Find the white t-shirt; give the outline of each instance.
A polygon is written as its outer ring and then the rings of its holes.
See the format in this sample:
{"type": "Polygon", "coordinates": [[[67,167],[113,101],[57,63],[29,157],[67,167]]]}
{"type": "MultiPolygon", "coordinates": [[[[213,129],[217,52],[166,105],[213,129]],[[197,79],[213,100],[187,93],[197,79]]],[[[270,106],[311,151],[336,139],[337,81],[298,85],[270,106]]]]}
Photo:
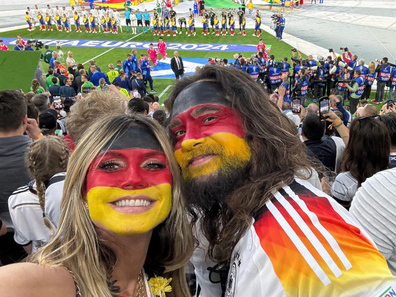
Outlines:
{"type": "Polygon", "coordinates": [[[356,193],[356,192],[358,188],[358,182],[352,175],[349,171],[347,172],[343,172],[338,175],[337,175],[331,189],[331,196],[339,200],[351,202],[356,193]]]}
{"type": "Polygon", "coordinates": [[[353,200],[350,211],[364,228],[368,232],[382,254],[385,258],[392,273],[396,276],[396,168],[391,168],[377,173],[362,183],[353,200]]]}
{"type": "Polygon", "coordinates": [[[67,63],[71,63],[72,65],[76,63],[74,59],[73,58],[69,58],[69,57],[66,59],[66,64],[69,65],[67,63]]]}
{"type": "Polygon", "coordinates": [[[54,175],[50,180],[45,194],[46,198],[45,211],[46,216],[54,226],[54,229],[57,229],[60,216],[61,206],[61,202],[63,193],[64,181],[66,177],[66,172],[62,172],[54,175]]]}
{"type": "Polygon", "coordinates": [[[335,136],[330,137],[333,139],[336,145],[336,157],[335,168],[335,172],[337,173],[340,166],[341,161],[343,152],[346,146],[342,138],[335,136]]]}
{"type": "Polygon", "coordinates": [[[34,182],[33,186],[26,186],[18,188],[9,198],[8,202],[10,215],[14,225],[14,241],[23,246],[32,243],[32,252],[35,252],[39,248],[47,243],[51,235],[49,228],[45,226],[43,218],[43,213],[39,203],[39,201],[36,190],[36,185],[34,182]]]}

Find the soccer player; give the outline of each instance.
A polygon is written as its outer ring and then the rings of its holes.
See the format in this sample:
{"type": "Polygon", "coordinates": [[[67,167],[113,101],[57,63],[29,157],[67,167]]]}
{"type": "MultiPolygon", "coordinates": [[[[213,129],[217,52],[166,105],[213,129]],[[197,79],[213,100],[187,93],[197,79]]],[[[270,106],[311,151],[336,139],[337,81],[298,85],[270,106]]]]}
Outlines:
{"type": "Polygon", "coordinates": [[[103,32],[107,34],[108,33],[107,28],[107,24],[106,20],[104,16],[102,16],[101,20],[100,20],[103,32]]]}
{"type": "Polygon", "coordinates": [[[82,32],[81,30],[80,17],[77,11],[75,11],[74,14],[74,16],[73,16],[76,29],[76,32],[82,32]]]}
{"type": "Polygon", "coordinates": [[[140,12],[138,8],[136,12],[135,16],[136,14],[137,24],[137,32],[139,32],[139,26],[142,26],[142,32],[143,30],[143,25],[142,20],[143,16],[141,12],[140,12]]]}
{"type": "Polygon", "coordinates": [[[57,31],[58,31],[62,32],[63,30],[62,26],[62,22],[61,18],[58,13],[56,13],[55,18],[56,25],[57,31]]]}
{"type": "Polygon", "coordinates": [[[116,34],[118,34],[118,25],[116,20],[113,16],[111,20],[111,21],[113,33],[116,34]]]}
{"type": "MultiPolygon", "coordinates": [[[[231,22],[231,18],[235,17],[234,16],[234,15],[231,8],[230,7],[228,14],[227,13],[228,21],[228,25],[230,28],[231,22]]],[[[231,33],[231,28],[228,29],[230,29],[230,35],[231,33]]]]}
{"type": "Polygon", "coordinates": [[[226,36],[227,34],[227,29],[226,24],[227,26],[226,19],[223,15],[222,20],[222,36],[226,36]]]}
{"type": "Polygon", "coordinates": [[[65,29],[66,33],[69,33],[69,20],[67,16],[65,15],[67,14],[63,14],[63,18],[62,19],[63,25],[65,29]]]}
{"type": "Polygon", "coordinates": [[[230,22],[230,36],[234,36],[235,32],[235,24],[234,19],[235,18],[231,17],[230,22]]]}
{"type": "Polygon", "coordinates": [[[117,24],[117,34],[118,32],[118,26],[120,29],[121,34],[122,32],[122,30],[120,13],[114,8],[112,17],[114,18],[117,24]]]}
{"type": "Polygon", "coordinates": [[[260,25],[261,27],[261,18],[258,14],[256,17],[255,24],[255,30],[253,36],[255,36],[259,37],[261,32],[260,25]]]}
{"type": "Polygon", "coordinates": [[[143,14],[145,28],[144,26],[143,31],[146,33],[148,33],[148,30],[152,31],[152,29],[150,25],[150,14],[147,10],[146,8],[144,13],[143,14]]]}
{"type": "Polygon", "coordinates": [[[125,7],[125,9],[124,13],[126,21],[126,25],[127,33],[129,33],[129,27],[131,24],[131,18],[130,20],[131,13],[129,8],[127,7],[125,7]]]}
{"type": "Polygon", "coordinates": [[[185,17],[180,17],[178,20],[180,28],[180,30],[179,34],[182,34],[183,23],[185,28],[186,34],[186,35],[188,34],[187,29],[186,23],[187,24],[185,17]]]}
{"type": "Polygon", "coordinates": [[[28,12],[27,11],[25,16],[28,26],[29,26],[28,31],[31,31],[35,29],[32,29],[32,24],[31,19],[28,12]]]}
{"type": "Polygon", "coordinates": [[[245,17],[243,17],[242,22],[242,35],[245,36],[246,36],[245,28],[246,24],[246,20],[245,17]]]}
{"type": "Polygon", "coordinates": [[[148,51],[149,57],[149,59],[153,62],[153,66],[157,66],[158,57],[157,54],[158,56],[156,49],[155,50],[152,43],[150,43],[148,51]]]}
{"type": "Polygon", "coordinates": [[[83,16],[83,21],[85,28],[85,33],[89,33],[91,32],[90,29],[89,20],[85,14],[83,16]]]}
{"type": "Polygon", "coordinates": [[[45,26],[45,22],[44,18],[40,12],[38,12],[38,18],[41,28],[40,26],[40,31],[44,31],[46,30],[45,26]]]}
{"type": "Polygon", "coordinates": [[[177,35],[177,30],[176,21],[174,17],[171,21],[171,24],[173,37],[177,35]]]}
{"type": "Polygon", "coordinates": [[[203,31],[203,35],[206,36],[207,32],[207,20],[204,14],[202,17],[203,31]]]}
{"type": "MultiPolygon", "coordinates": [[[[51,16],[47,13],[46,14],[46,19],[47,27],[47,31],[51,31],[49,30],[53,31],[51,16]]],[[[48,6],[49,8],[49,5],[48,6]]]]}
{"type": "Polygon", "coordinates": [[[136,16],[133,12],[132,10],[131,15],[131,25],[132,33],[135,34],[136,34],[136,29],[137,21],[136,16]]]}
{"type": "Polygon", "coordinates": [[[227,30],[227,14],[224,8],[223,7],[221,14],[222,21],[224,17],[225,20],[225,30],[227,30]]]}
{"type": "Polygon", "coordinates": [[[217,15],[215,15],[214,24],[216,32],[215,31],[216,35],[214,36],[219,36],[219,21],[217,15]]]}
{"type": "Polygon", "coordinates": [[[91,12],[90,14],[89,21],[91,25],[92,31],[92,33],[97,33],[96,22],[95,18],[92,14],[91,12]]]}
{"type": "Polygon", "coordinates": [[[167,35],[169,38],[170,34],[170,22],[168,18],[165,18],[165,26],[167,31],[167,35]]]}
{"type": "Polygon", "coordinates": [[[260,37],[259,42],[257,46],[257,54],[261,53],[259,52],[262,51],[264,55],[266,47],[267,46],[263,43],[263,39],[261,38],[260,37]],[[260,48],[263,48],[263,50],[260,50],[260,48]]]}
{"type": "Polygon", "coordinates": [[[194,34],[195,37],[194,27],[194,23],[192,14],[191,16],[190,14],[188,22],[189,27],[189,31],[188,36],[191,36],[191,33],[194,34]]]}
{"type": "Polygon", "coordinates": [[[159,39],[158,45],[157,43],[158,51],[162,56],[162,59],[165,60],[166,60],[167,56],[166,49],[167,49],[166,44],[167,43],[163,42],[163,38],[161,36],[159,39]]]}
{"type": "Polygon", "coordinates": [[[212,35],[215,34],[215,22],[214,22],[216,14],[214,13],[212,8],[210,8],[210,11],[208,15],[210,19],[210,23],[212,30],[212,35]]]}
{"type": "MultiPolygon", "coordinates": [[[[237,34],[240,35],[242,34],[242,29],[244,16],[244,12],[240,6],[238,13],[237,11],[237,14],[239,18],[239,26],[240,32],[237,34]]],[[[245,22],[246,24],[246,21],[245,22]]]]}

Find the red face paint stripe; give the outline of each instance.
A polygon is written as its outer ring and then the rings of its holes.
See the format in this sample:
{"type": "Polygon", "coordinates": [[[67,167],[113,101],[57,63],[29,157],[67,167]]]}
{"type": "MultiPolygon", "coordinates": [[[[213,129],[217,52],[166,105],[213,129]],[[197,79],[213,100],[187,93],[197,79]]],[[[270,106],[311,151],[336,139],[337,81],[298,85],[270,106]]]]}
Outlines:
{"type": "Polygon", "coordinates": [[[184,140],[205,138],[217,133],[228,133],[233,134],[241,138],[245,138],[245,132],[243,128],[241,116],[233,109],[222,105],[212,104],[204,104],[195,106],[175,117],[172,121],[173,123],[181,122],[181,124],[171,128],[176,138],[176,150],[180,148],[181,144],[184,140]],[[207,111],[202,115],[197,114],[197,119],[191,115],[199,108],[206,108],[214,107],[220,109],[217,111],[207,111]],[[178,132],[183,135],[178,136],[178,132]]]}
{"type": "Polygon", "coordinates": [[[140,189],[147,188],[161,184],[166,183],[172,184],[172,176],[168,166],[166,158],[164,153],[159,151],[148,149],[124,149],[122,150],[111,150],[104,154],[100,154],[95,158],[90,167],[87,176],[87,184],[86,191],[88,192],[91,188],[98,187],[111,187],[122,188],[128,185],[135,189],[140,189]]]}

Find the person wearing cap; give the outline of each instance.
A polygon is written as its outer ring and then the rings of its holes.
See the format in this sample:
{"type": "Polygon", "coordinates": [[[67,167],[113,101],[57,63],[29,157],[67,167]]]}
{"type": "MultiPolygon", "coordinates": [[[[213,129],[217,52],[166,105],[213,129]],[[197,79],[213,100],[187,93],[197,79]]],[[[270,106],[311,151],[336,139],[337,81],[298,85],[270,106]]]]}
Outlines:
{"type": "Polygon", "coordinates": [[[55,135],[55,133],[57,126],[57,112],[52,109],[48,109],[44,111],[39,115],[39,127],[43,135],[55,135]]]}
{"type": "Polygon", "coordinates": [[[119,72],[118,71],[114,69],[114,65],[113,64],[109,64],[108,66],[109,70],[109,72],[107,72],[107,74],[110,84],[113,83],[114,78],[118,76],[119,74],[119,72]]]}

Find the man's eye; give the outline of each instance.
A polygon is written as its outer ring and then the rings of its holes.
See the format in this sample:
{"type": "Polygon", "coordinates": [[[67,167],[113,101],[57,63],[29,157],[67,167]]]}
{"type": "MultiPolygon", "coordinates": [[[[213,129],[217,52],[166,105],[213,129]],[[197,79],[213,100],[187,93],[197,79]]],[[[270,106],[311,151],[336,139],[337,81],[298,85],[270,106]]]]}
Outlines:
{"type": "Polygon", "coordinates": [[[175,137],[178,137],[183,135],[184,133],[185,135],[185,130],[179,130],[174,133],[175,137]]]}
{"type": "Polygon", "coordinates": [[[121,166],[118,162],[112,161],[107,161],[102,163],[98,166],[99,170],[100,170],[108,172],[111,172],[119,170],[121,167],[121,166]]]}
{"type": "Polygon", "coordinates": [[[203,120],[203,123],[207,123],[212,121],[218,118],[216,117],[215,117],[211,116],[213,117],[208,117],[203,120]]]}

